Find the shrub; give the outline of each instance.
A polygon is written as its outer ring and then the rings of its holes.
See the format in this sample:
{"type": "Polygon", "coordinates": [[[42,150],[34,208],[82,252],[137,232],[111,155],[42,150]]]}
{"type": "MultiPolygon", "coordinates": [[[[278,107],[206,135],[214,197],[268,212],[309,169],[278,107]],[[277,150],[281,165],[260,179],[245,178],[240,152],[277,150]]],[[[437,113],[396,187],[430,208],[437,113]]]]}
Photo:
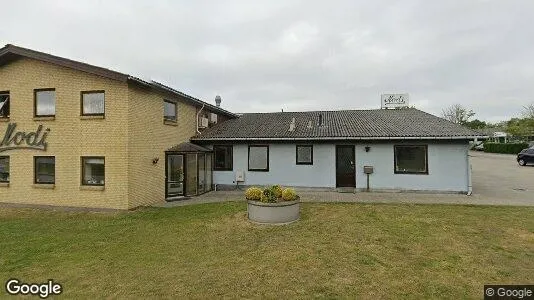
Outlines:
{"type": "Polygon", "coordinates": [[[484,144],[484,152],[493,153],[513,154],[517,154],[518,153],[522,150],[529,147],[527,143],[495,143],[487,142],[485,143],[484,144]]]}
{"type": "Polygon", "coordinates": [[[283,189],[278,185],[275,185],[271,187],[271,189],[273,192],[276,198],[281,198],[282,196],[283,189]]]}
{"type": "Polygon", "coordinates": [[[250,187],[252,188],[248,188],[245,193],[245,196],[247,200],[252,200],[259,201],[263,198],[262,197],[263,194],[261,189],[256,187],[250,187]]]}
{"type": "Polygon", "coordinates": [[[283,190],[282,195],[282,199],[285,201],[292,201],[297,199],[297,195],[295,191],[294,190],[290,188],[287,188],[283,190]]]}
{"type": "Polygon", "coordinates": [[[263,194],[261,200],[263,202],[276,202],[277,200],[277,198],[274,192],[271,188],[267,188],[263,190],[263,194]]]}

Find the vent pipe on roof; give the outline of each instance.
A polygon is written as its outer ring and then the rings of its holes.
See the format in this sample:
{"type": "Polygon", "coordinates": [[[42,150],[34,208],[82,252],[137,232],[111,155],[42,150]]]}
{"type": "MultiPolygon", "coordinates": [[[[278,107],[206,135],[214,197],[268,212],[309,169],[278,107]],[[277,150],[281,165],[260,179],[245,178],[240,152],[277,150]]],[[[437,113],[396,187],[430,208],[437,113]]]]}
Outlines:
{"type": "Polygon", "coordinates": [[[216,106],[219,107],[220,107],[222,100],[220,95],[216,95],[215,100],[216,106]]]}
{"type": "Polygon", "coordinates": [[[295,118],[293,117],[291,122],[289,126],[289,130],[287,130],[291,132],[295,130],[295,118]]]}

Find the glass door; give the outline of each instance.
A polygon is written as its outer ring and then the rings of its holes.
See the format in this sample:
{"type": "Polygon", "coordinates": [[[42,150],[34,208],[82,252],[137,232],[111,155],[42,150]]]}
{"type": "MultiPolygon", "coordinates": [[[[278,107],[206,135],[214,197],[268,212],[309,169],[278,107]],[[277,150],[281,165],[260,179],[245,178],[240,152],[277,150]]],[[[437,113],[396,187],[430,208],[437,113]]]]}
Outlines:
{"type": "Polygon", "coordinates": [[[203,153],[199,153],[198,156],[198,194],[201,194],[205,192],[205,187],[206,183],[205,181],[206,177],[205,170],[205,154],[203,153]]]}
{"type": "Polygon", "coordinates": [[[187,168],[186,191],[186,195],[189,196],[193,196],[198,194],[197,190],[198,184],[198,179],[197,158],[197,154],[187,154],[186,157],[187,164],[186,168],[187,168]]]}
{"type": "Polygon", "coordinates": [[[183,155],[168,154],[166,161],[166,197],[170,197],[182,195],[184,194],[184,170],[183,155]]]}

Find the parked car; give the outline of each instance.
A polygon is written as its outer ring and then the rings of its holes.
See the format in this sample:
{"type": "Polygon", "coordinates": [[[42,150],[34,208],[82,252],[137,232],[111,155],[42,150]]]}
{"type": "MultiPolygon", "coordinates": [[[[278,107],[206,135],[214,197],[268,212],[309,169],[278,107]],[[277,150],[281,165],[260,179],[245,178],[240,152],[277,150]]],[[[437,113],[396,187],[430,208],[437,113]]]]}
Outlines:
{"type": "Polygon", "coordinates": [[[519,165],[524,166],[528,164],[529,163],[534,163],[534,147],[530,147],[532,148],[523,149],[517,156],[517,161],[519,165]]]}
{"type": "Polygon", "coordinates": [[[481,143],[477,145],[473,148],[473,149],[477,151],[484,151],[484,145],[485,144],[481,143]]]}

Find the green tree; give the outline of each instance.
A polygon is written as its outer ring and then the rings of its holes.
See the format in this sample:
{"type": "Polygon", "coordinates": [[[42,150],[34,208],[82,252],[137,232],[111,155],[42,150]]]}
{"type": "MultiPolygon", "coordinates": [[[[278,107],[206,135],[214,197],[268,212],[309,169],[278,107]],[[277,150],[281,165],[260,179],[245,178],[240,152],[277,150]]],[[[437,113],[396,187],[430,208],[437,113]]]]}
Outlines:
{"type": "Polygon", "coordinates": [[[468,120],[465,124],[466,127],[473,129],[482,129],[487,127],[488,125],[486,122],[476,119],[475,120],[469,121],[468,120]]]}
{"type": "Polygon", "coordinates": [[[476,114],[471,110],[469,110],[459,104],[455,104],[445,109],[443,109],[442,113],[442,117],[447,120],[451,122],[456,123],[462,125],[466,125],[470,118],[474,116],[476,114]]]}

